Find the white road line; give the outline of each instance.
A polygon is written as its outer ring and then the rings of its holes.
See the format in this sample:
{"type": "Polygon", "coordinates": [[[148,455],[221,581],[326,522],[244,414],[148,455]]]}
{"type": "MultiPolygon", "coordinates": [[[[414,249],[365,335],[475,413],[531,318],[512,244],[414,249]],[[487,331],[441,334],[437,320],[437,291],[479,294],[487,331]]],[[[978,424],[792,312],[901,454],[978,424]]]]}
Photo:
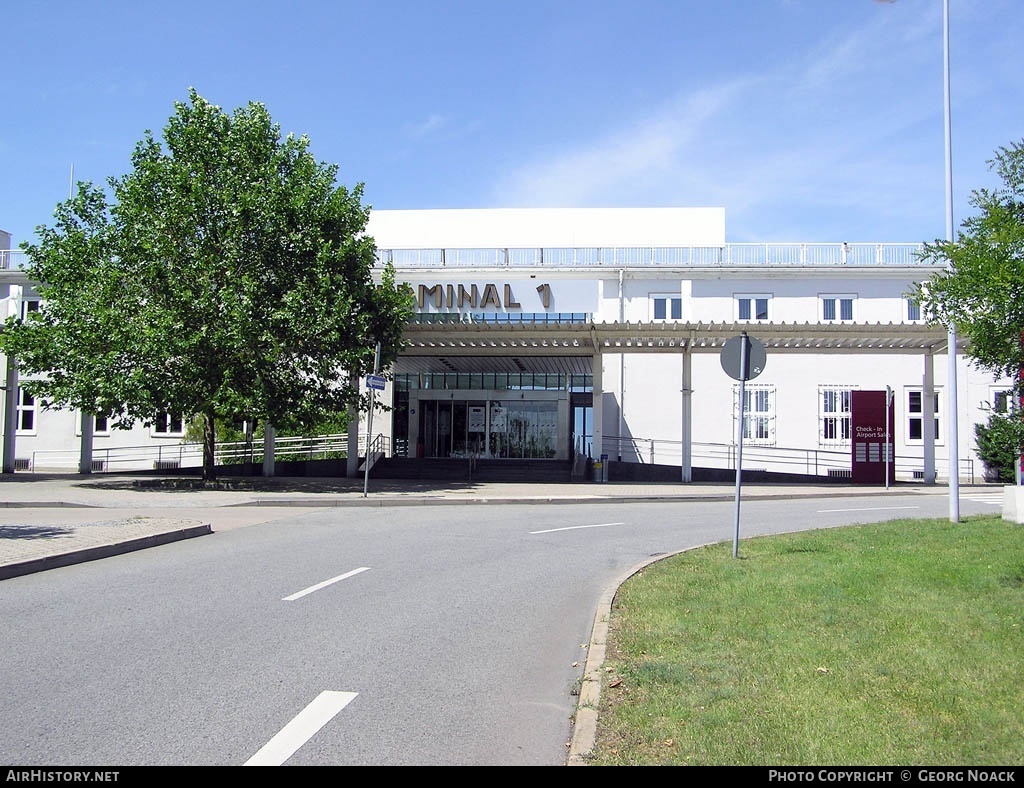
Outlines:
{"type": "Polygon", "coordinates": [[[243,765],[248,766],[279,766],[289,758],[352,700],[356,697],[358,693],[337,691],[323,691],[313,701],[243,765]]]}
{"type": "Polygon", "coordinates": [[[332,578],[283,598],[282,601],[293,601],[337,582],[348,578],[365,571],[368,571],[369,567],[361,567],[336,577],[332,578]]]}
{"type": "Polygon", "coordinates": [[[614,526],[622,525],[625,523],[619,522],[611,523],[575,526],[528,532],[532,535],[579,529],[594,528],[614,526]]]}
{"type": "Polygon", "coordinates": [[[1002,497],[983,497],[974,495],[964,496],[964,499],[978,503],[998,506],[1002,505],[1003,501],[1002,497]]]}
{"type": "Polygon", "coordinates": [[[858,511],[879,511],[903,509],[918,509],[918,506],[894,506],[892,507],[879,507],[857,508],[818,510],[817,513],[857,512],[858,511]]]}

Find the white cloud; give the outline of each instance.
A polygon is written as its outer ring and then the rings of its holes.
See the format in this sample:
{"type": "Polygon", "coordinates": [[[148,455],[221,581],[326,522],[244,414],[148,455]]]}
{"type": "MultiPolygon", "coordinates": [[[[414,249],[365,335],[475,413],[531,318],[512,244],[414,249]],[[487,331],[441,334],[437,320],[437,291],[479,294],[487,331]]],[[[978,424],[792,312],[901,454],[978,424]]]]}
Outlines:
{"type": "Polygon", "coordinates": [[[592,141],[575,150],[568,150],[551,158],[528,163],[500,179],[495,191],[500,203],[507,205],[548,205],[581,206],[614,199],[620,190],[638,182],[660,182],[666,171],[678,169],[680,160],[706,132],[706,127],[743,92],[746,83],[739,81],[685,95],[628,127],[599,140],[592,141]]]}
{"type": "Polygon", "coordinates": [[[447,125],[447,119],[440,114],[434,113],[424,120],[417,124],[410,125],[406,127],[406,132],[408,136],[414,139],[419,139],[427,136],[443,128],[447,125]]]}
{"type": "Polygon", "coordinates": [[[861,25],[824,36],[815,49],[766,60],[757,71],[687,92],[600,139],[581,140],[577,148],[524,163],[498,180],[493,199],[496,204],[541,206],[648,205],[725,206],[729,228],[765,232],[764,240],[780,235],[786,240],[833,240],[814,237],[827,228],[850,228],[851,232],[888,234],[896,211],[902,208],[920,227],[920,191],[931,188],[936,169],[929,156],[941,153],[942,133],[933,118],[941,115],[941,85],[921,85],[937,58],[939,17],[924,19],[909,6],[900,18],[881,7],[861,25]]]}

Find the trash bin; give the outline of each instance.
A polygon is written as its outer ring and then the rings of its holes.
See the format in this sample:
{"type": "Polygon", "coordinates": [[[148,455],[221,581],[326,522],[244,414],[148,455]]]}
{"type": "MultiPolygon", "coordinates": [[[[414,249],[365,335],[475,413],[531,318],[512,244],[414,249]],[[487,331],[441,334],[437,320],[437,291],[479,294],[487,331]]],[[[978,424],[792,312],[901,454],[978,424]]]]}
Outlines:
{"type": "Polygon", "coordinates": [[[593,481],[598,482],[604,482],[604,470],[603,472],[604,463],[600,461],[595,461],[592,466],[593,476],[593,481]]]}
{"type": "Polygon", "coordinates": [[[601,482],[608,482],[608,473],[609,467],[607,454],[601,454],[601,482]]]}

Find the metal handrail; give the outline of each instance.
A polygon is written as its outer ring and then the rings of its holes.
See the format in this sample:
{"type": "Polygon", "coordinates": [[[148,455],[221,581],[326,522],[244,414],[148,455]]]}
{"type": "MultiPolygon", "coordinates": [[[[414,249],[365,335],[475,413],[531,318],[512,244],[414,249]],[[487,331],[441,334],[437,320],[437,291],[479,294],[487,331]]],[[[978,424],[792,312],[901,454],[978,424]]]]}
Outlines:
{"type": "MultiPolygon", "coordinates": [[[[148,469],[201,467],[203,460],[203,444],[193,442],[182,442],[175,444],[167,444],[93,448],[92,456],[93,467],[104,472],[148,469]]],[[[275,456],[279,458],[298,458],[311,459],[317,456],[335,452],[348,453],[348,436],[343,434],[314,436],[280,437],[275,439],[275,456]]],[[[251,461],[262,454],[262,447],[246,441],[218,442],[215,448],[216,463],[220,465],[251,461]]],[[[30,469],[49,469],[78,468],[80,455],[77,450],[39,450],[31,452],[30,469]]],[[[365,437],[360,435],[360,443],[365,446],[365,437]]]]}
{"type": "MultiPolygon", "coordinates": [[[[744,445],[743,470],[769,470],[819,476],[846,476],[852,473],[852,460],[850,450],[744,445]]],[[[611,458],[620,457],[626,462],[673,465],[681,463],[683,442],[679,440],[612,436],[604,435],[601,450],[611,458]]],[[[735,443],[691,443],[691,462],[696,465],[702,461],[709,467],[735,470],[737,453],[735,443]]],[[[908,479],[923,479],[923,462],[922,458],[897,456],[894,463],[896,476],[908,479]]],[[[960,476],[973,484],[975,479],[975,463],[973,458],[961,458],[959,462],[960,476]]]]}

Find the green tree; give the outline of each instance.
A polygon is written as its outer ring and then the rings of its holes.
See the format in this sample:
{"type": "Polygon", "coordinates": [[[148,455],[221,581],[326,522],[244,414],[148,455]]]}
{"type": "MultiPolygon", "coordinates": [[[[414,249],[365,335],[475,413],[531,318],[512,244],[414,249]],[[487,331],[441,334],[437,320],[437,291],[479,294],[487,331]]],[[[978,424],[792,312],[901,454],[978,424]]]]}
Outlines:
{"type": "Polygon", "coordinates": [[[358,392],[358,375],[372,365],[376,343],[381,342],[383,365],[395,359],[412,305],[411,294],[388,267],[374,278],[375,244],[364,232],[370,210],[362,205],[362,184],[350,190],[336,184],[337,166],[318,163],[311,154],[307,137],[283,136],[264,106],[256,102],[227,114],[191,90],[188,102],[177,102],[160,144],[148,130],[133,152],[131,172],[108,181],[113,200],[92,184],[80,184],[76,197],[56,207],[54,227],[38,227],[39,243],[26,246],[29,274],[38,284],[44,307],[28,321],[10,320],[0,341],[25,372],[44,376],[28,386],[49,405],[107,414],[120,428],[153,421],[162,412],[202,417],[205,480],[215,476],[214,445],[217,419],[251,418],[292,429],[369,404],[358,392]]]}
{"type": "MultiPolygon", "coordinates": [[[[1024,366],[1024,140],[998,149],[989,164],[1002,183],[998,188],[974,190],[970,202],[979,212],[964,221],[957,238],[952,241],[938,241],[925,245],[922,259],[944,265],[943,270],[915,287],[912,294],[929,320],[956,329],[957,334],[968,340],[967,353],[977,366],[1014,379],[1014,400],[1020,403],[1024,366]]],[[[1024,412],[1017,408],[1000,425],[998,434],[1019,448],[1024,446],[1024,412]]]]}

